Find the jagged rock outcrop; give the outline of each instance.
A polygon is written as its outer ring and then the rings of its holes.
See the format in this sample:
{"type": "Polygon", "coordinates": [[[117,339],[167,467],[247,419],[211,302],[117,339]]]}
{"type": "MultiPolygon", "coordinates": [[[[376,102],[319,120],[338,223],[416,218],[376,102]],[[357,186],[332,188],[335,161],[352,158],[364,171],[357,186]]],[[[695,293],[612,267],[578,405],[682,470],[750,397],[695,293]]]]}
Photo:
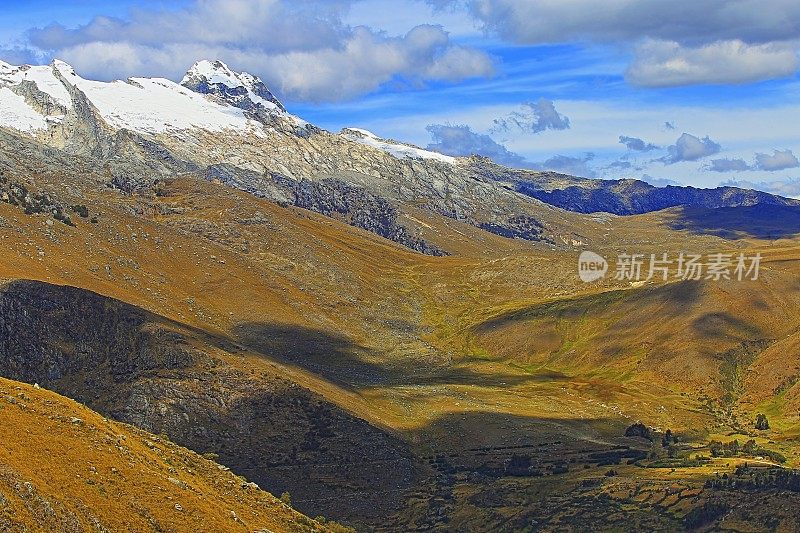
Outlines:
{"type": "Polygon", "coordinates": [[[225,165],[215,165],[203,171],[206,179],[223,183],[246,191],[257,196],[267,198],[283,205],[289,205],[310,210],[366,230],[424,254],[439,256],[446,255],[446,252],[427,242],[422,238],[411,234],[408,229],[400,224],[398,209],[387,199],[368,192],[364,187],[351,185],[341,180],[331,178],[315,181],[305,179],[297,180],[274,174],[260,174],[252,172],[243,172],[225,165]]]}

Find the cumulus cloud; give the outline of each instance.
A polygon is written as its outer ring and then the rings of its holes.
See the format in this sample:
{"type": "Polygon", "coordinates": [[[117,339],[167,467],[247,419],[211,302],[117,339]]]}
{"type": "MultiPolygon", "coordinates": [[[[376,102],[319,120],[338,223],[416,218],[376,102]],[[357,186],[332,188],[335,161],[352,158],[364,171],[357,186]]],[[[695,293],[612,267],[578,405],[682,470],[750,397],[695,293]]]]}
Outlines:
{"type": "Polygon", "coordinates": [[[729,180],[719,184],[722,186],[728,186],[758,190],[782,196],[791,197],[795,198],[800,197],[800,179],[788,179],[786,180],[781,180],[762,182],[756,182],[744,180],[729,180]]]}
{"type": "Polygon", "coordinates": [[[479,155],[487,157],[497,163],[509,166],[527,166],[525,158],[509,150],[501,144],[495,141],[489,135],[473,132],[468,125],[453,125],[433,124],[426,127],[427,131],[432,135],[433,142],[426,149],[453,156],[462,156],[479,155]]]}
{"type": "Polygon", "coordinates": [[[734,158],[724,158],[720,159],[713,159],[705,169],[716,172],[738,172],[752,170],[752,168],[747,162],[742,159],[734,158]]]}
{"type": "Polygon", "coordinates": [[[768,8],[760,0],[675,0],[668,2],[661,0],[605,0],[600,8],[595,0],[468,0],[428,0],[434,6],[465,6],[486,29],[516,43],[531,44],[557,43],[566,41],[589,40],[606,42],[629,41],[647,38],[675,41],[686,44],[701,44],[723,40],[741,40],[747,43],[762,43],[800,38],[800,4],[794,0],[770,0],[768,8]]]}
{"type": "Polygon", "coordinates": [[[626,76],[633,83],[644,86],[669,86],[704,83],[742,83],[791,75],[798,69],[797,42],[800,38],[800,4],[795,0],[771,0],[768,6],[758,0],[675,0],[668,2],[661,0],[606,0],[600,8],[595,0],[428,0],[432,5],[466,9],[487,32],[519,44],[549,44],[571,42],[638,43],[635,59],[626,76]]]}
{"type": "Polygon", "coordinates": [[[800,162],[791,150],[775,150],[772,155],[761,153],[755,154],[756,163],[755,168],[766,171],[778,171],[787,169],[800,167],[800,162]]]}
{"type": "Polygon", "coordinates": [[[537,170],[555,171],[556,172],[578,176],[593,178],[597,176],[597,171],[588,164],[596,157],[594,153],[588,152],[580,156],[576,157],[561,155],[557,155],[546,160],[540,163],[532,163],[530,167],[537,170]]]}
{"type": "Polygon", "coordinates": [[[554,101],[542,98],[536,102],[527,102],[522,104],[520,110],[512,112],[505,116],[494,120],[493,132],[508,131],[515,129],[528,133],[538,133],[548,129],[557,130],[570,129],[570,119],[556,110],[554,101]]]}
{"type": "Polygon", "coordinates": [[[646,152],[658,149],[658,146],[651,143],[646,142],[639,138],[627,136],[619,136],[619,143],[623,144],[630,150],[635,151],[646,152]]]}
{"type": "Polygon", "coordinates": [[[133,75],[160,76],[179,79],[189,65],[200,58],[221,59],[233,67],[258,74],[283,97],[309,101],[332,101],[352,98],[375,90],[387,82],[401,80],[413,85],[421,85],[428,81],[457,81],[472,77],[491,76],[494,70],[492,58],[480,50],[454,44],[445,30],[439,26],[418,25],[402,36],[391,36],[363,27],[348,27],[342,19],[351,2],[312,0],[297,2],[286,0],[197,0],[188,7],[178,10],[135,10],[128,21],[101,16],[74,30],[55,25],[29,31],[31,44],[70,63],[82,74],[100,79],[123,78],[133,75]]]}
{"type": "Polygon", "coordinates": [[[749,45],[740,40],[720,41],[697,47],[686,47],[674,41],[658,41],[652,40],[637,46],[635,59],[626,72],[626,79],[634,84],[649,87],[664,87],[694,84],[743,83],[790,76],[797,71],[799,63],[797,52],[791,47],[784,44],[767,44],[749,45]]]}
{"type": "Polygon", "coordinates": [[[683,133],[677,140],[675,144],[668,147],[668,155],[659,160],[667,164],[672,164],[685,161],[696,161],[709,156],[719,153],[722,147],[707,136],[702,139],[687,133],[683,133]]]}
{"type": "Polygon", "coordinates": [[[10,47],[8,48],[0,48],[0,60],[1,60],[13,65],[30,64],[38,64],[41,60],[41,55],[32,49],[24,47],[10,47]]]}
{"type": "Polygon", "coordinates": [[[752,165],[739,158],[734,158],[714,159],[704,169],[717,172],[730,172],[753,171],[759,170],[772,172],[777,171],[800,167],[800,162],[790,149],[784,150],[774,150],[773,154],[755,153],[755,161],[752,165]]]}

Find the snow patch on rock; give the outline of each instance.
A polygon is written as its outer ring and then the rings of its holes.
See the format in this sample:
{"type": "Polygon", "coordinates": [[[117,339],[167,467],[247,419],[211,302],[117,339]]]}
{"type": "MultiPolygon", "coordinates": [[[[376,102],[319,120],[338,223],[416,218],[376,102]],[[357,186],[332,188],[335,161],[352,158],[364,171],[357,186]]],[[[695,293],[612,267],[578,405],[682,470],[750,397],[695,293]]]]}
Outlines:
{"type": "Polygon", "coordinates": [[[132,78],[126,81],[100,82],[83,79],[68,65],[59,62],[56,66],[68,82],[83,92],[105,121],[114,128],[154,134],[193,129],[200,129],[212,132],[233,130],[242,134],[249,133],[264,134],[261,125],[245,117],[241,109],[212,102],[205,97],[167,79],[161,78],[132,78]]]}
{"type": "Polygon", "coordinates": [[[70,95],[63,83],[57,78],[54,72],[54,66],[31,66],[27,65],[15,67],[3,62],[0,66],[0,83],[7,85],[17,85],[25,81],[32,81],[40,91],[47,94],[60,105],[68,109],[72,107],[72,100],[70,95]]]}
{"type": "Polygon", "coordinates": [[[341,131],[342,136],[352,141],[379,149],[399,159],[409,158],[414,159],[422,159],[435,160],[450,164],[456,164],[456,158],[438,153],[426,150],[413,146],[381,138],[367,130],[359,128],[346,128],[341,131]]]}
{"type": "Polygon", "coordinates": [[[6,86],[0,89],[0,127],[5,127],[29,133],[47,129],[47,122],[44,116],[38,112],[28,104],[22,96],[18,95],[6,86]]]}

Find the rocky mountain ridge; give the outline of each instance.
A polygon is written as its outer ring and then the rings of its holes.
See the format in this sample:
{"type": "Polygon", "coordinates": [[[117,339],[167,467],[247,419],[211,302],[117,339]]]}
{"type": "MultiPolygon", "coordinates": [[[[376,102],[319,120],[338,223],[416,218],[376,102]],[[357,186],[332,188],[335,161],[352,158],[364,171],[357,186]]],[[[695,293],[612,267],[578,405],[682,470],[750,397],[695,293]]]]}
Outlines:
{"type": "Polygon", "coordinates": [[[296,190],[331,194],[330,183],[339,183],[374,201],[332,210],[324,207],[328,199],[319,197],[300,206],[336,216],[423,253],[447,253],[428,242],[427,229],[414,223],[409,212],[419,208],[511,238],[519,238],[558,247],[586,241],[572,229],[576,226],[561,209],[585,213],[601,211],[624,215],[678,206],[720,207],[769,203],[792,205],[796,202],[761,193],[736,189],[702,190],[687,188],[657,189],[637,181],[609,182],[504,168],[482,158],[454,158],[383,138],[354,127],[338,133],[327,132],[287,112],[285,107],[258,78],[247,73],[237,73],[221,62],[199,61],[187,73],[180,84],[160,78],[131,78],[125,81],[99,82],[82,78],[67,64],[56,60],[49,66],[16,66],[0,63],[0,129],[26,140],[91,159],[107,171],[109,184],[129,193],[152,191],[157,180],[189,172],[208,179],[220,179],[223,183],[277,202],[292,201],[296,190]],[[305,186],[304,181],[329,185],[305,186]],[[365,205],[385,207],[365,210],[365,205]]]}

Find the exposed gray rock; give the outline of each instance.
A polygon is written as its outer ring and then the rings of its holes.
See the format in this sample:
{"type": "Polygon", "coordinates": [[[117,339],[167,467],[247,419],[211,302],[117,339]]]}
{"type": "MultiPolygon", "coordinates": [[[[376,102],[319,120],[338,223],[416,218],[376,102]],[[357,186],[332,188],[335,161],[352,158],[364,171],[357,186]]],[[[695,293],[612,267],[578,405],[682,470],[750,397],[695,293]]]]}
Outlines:
{"type": "Polygon", "coordinates": [[[202,61],[197,63],[188,71],[181,84],[189,89],[202,94],[212,95],[229,104],[248,111],[265,111],[267,107],[264,102],[272,103],[280,112],[286,112],[285,108],[266,86],[261,79],[246,72],[236,73],[220,61],[202,61]],[[259,99],[265,101],[260,103],[259,99]]]}

